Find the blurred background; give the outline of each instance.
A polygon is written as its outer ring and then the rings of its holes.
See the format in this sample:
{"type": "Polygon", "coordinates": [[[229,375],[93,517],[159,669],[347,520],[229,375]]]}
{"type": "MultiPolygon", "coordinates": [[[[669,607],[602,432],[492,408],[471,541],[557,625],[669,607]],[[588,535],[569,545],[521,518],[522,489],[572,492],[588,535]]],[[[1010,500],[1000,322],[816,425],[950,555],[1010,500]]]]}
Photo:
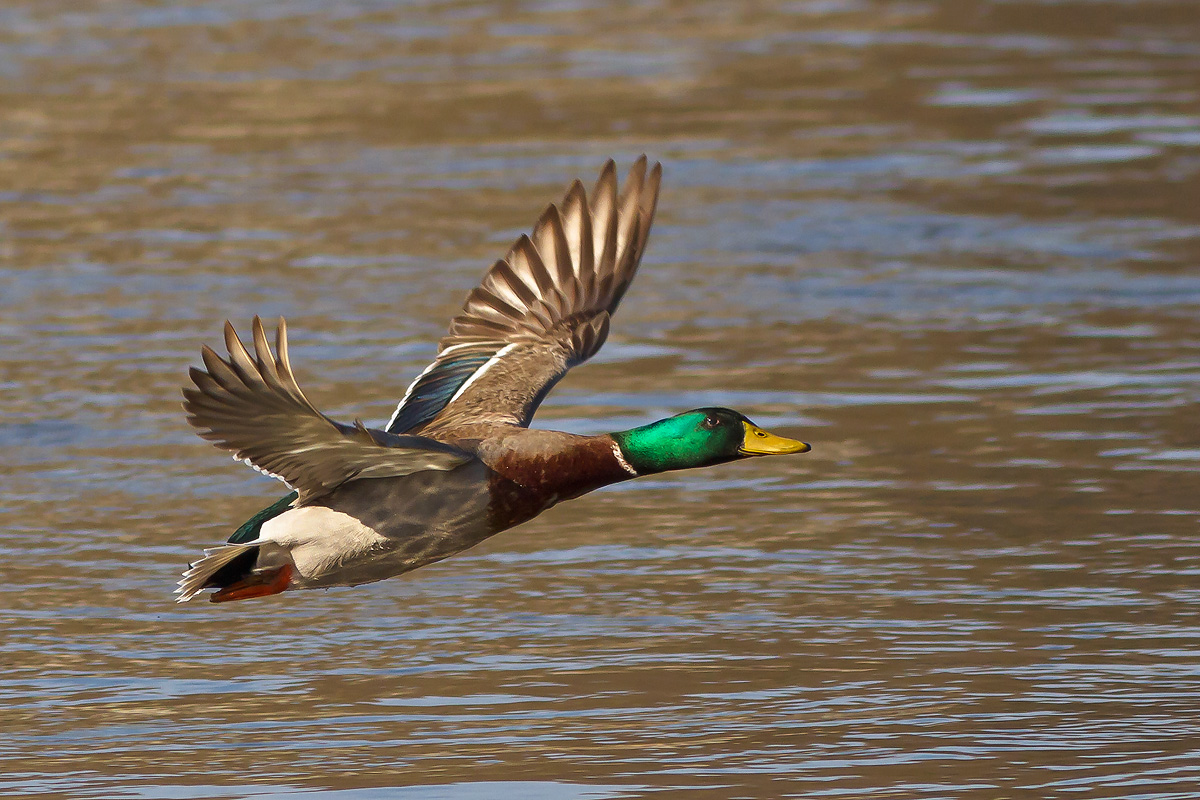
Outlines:
{"type": "Polygon", "coordinates": [[[1194,0],[873,0],[546,2],[238,0],[0,2],[0,795],[43,798],[535,798],[1191,798],[1200,774],[1200,552],[1195,544],[1200,503],[1200,14],[1194,0]],[[183,420],[178,387],[226,320],[286,314],[301,385],[333,417],[383,423],[482,271],[578,176],[589,184],[609,155],[624,169],[643,151],[665,164],[664,191],[647,255],[601,356],[562,382],[536,423],[585,433],[624,428],[698,405],[733,405],[768,427],[813,442],[813,453],[639,480],[560,507],[463,555],[386,583],[221,606],[171,603],[180,569],[284,490],[196,438],[183,420]]]}

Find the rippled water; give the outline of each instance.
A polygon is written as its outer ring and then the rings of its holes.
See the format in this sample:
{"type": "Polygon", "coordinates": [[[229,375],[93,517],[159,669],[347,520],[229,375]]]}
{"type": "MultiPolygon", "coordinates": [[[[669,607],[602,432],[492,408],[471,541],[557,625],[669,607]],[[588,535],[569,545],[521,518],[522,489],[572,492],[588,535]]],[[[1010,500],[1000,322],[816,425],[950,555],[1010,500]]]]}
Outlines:
{"type": "Polygon", "coordinates": [[[526,3],[271,0],[24,2],[0,4],[0,794],[44,798],[763,798],[1186,798],[1200,793],[1200,202],[1200,16],[1191,0],[1058,2],[1052,0],[526,3]],[[572,178],[644,151],[665,163],[666,185],[646,260],[600,358],[569,376],[544,408],[538,424],[590,432],[626,427],[695,405],[724,404],[814,443],[813,453],[639,480],[568,504],[451,560],[381,584],[222,606],[171,603],[180,567],[280,492],[201,441],[184,424],[177,389],[225,318],[286,314],[302,384],[331,415],[381,423],[480,273],[572,178]]]}

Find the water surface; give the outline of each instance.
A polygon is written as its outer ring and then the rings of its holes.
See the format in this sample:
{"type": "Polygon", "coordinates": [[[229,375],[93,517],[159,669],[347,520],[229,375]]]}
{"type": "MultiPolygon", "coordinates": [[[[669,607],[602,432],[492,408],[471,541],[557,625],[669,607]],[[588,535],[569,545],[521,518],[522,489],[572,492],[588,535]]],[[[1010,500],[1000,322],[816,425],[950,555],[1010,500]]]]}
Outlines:
{"type": "Polygon", "coordinates": [[[1189,0],[1138,3],[1035,0],[549,3],[545,2],[8,2],[0,6],[0,498],[0,793],[35,798],[750,798],[1191,798],[1200,782],[1200,426],[1200,18],[1189,0]],[[665,163],[665,188],[646,260],[601,356],[563,381],[537,423],[587,433],[627,427],[694,406],[725,404],[814,445],[813,453],[643,479],[564,505],[457,558],[381,584],[220,606],[171,604],[172,583],[187,562],[281,492],[194,436],[183,421],[178,391],[202,343],[217,343],[222,320],[286,314],[300,381],[330,415],[381,424],[480,274],[576,175],[589,180],[609,155],[625,166],[642,151],[665,163]]]}

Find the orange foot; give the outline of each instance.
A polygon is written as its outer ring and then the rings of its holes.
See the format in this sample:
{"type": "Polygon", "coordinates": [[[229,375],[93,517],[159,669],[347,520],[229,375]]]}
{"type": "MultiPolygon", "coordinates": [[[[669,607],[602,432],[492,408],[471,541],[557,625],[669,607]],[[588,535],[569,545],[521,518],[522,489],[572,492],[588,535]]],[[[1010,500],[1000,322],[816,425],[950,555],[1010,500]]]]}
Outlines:
{"type": "Polygon", "coordinates": [[[218,603],[268,596],[280,593],[289,587],[294,569],[290,564],[286,564],[273,571],[252,575],[234,583],[214,593],[210,598],[211,602],[218,603]]]}

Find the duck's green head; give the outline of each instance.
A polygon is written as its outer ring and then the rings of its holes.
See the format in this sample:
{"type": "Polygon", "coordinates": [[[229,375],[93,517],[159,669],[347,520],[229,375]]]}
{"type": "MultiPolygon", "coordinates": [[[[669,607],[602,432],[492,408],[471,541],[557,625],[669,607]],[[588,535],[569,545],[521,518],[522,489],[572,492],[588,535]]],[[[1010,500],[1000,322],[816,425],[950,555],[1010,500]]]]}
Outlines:
{"type": "Polygon", "coordinates": [[[761,429],[742,414],[726,408],[701,408],[630,430],[611,434],[627,463],[640,475],[712,465],[757,456],[808,452],[811,448],[808,443],[778,436],[761,429]]]}

